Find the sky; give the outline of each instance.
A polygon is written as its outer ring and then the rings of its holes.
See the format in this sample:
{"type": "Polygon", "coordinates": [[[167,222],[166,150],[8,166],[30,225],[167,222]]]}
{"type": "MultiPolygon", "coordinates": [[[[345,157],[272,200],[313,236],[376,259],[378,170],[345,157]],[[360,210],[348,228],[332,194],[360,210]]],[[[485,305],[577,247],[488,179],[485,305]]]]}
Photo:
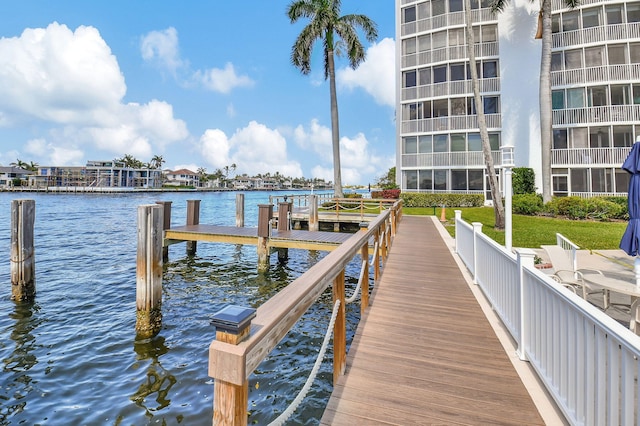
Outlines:
{"type": "MultiPolygon", "coordinates": [[[[165,160],[164,169],[205,168],[208,173],[236,164],[235,174],[253,175],[279,172],[284,176],[333,179],[329,86],[324,77],[322,44],[314,44],[310,75],[304,75],[290,63],[291,47],[308,20],[291,23],[285,13],[289,1],[268,0],[224,1],[151,1],[22,0],[0,3],[0,113],[0,165],[7,166],[18,160],[43,166],[83,166],[88,161],[110,161],[128,154],[146,163],[158,154],[165,160]]],[[[353,71],[345,58],[337,58],[336,71],[343,186],[373,183],[395,165],[395,30],[394,1],[385,0],[342,0],[342,14],[364,14],[378,24],[378,38],[373,44],[360,37],[367,51],[367,60],[353,71]]]]}

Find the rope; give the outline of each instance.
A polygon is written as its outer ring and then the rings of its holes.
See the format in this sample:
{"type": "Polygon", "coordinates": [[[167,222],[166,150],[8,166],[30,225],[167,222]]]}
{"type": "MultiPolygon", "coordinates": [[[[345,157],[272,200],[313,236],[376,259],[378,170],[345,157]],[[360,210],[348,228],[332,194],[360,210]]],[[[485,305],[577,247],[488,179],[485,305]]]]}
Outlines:
{"type": "Polygon", "coordinates": [[[363,260],[361,268],[360,275],[356,289],[354,291],[353,295],[345,300],[346,304],[348,304],[352,303],[356,300],[360,290],[364,277],[365,268],[367,264],[367,262],[363,260]]]}
{"type": "Polygon", "coordinates": [[[339,309],[340,304],[340,300],[336,300],[334,304],[333,311],[325,337],[311,372],[300,392],[286,410],[268,425],[270,426],[283,425],[290,416],[292,415],[303,400],[310,389],[317,375],[320,366],[323,360],[328,344],[333,332],[333,329],[339,309]]]}

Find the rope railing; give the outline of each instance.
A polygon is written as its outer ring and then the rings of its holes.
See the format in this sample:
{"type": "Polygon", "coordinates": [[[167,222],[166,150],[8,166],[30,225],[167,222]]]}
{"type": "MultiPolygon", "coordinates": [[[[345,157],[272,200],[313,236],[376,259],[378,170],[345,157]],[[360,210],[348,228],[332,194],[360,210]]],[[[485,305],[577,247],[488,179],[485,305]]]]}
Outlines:
{"type": "Polygon", "coordinates": [[[288,407],[274,420],[268,426],[278,426],[284,424],[295,411],[304,399],[314,382],[320,367],[324,359],[324,357],[328,344],[333,333],[334,326],[339,310],[340,300],[336,300],[334,304],[331,318],[322,344],[311,372],[302,388],[296,397],[288,407]]]}

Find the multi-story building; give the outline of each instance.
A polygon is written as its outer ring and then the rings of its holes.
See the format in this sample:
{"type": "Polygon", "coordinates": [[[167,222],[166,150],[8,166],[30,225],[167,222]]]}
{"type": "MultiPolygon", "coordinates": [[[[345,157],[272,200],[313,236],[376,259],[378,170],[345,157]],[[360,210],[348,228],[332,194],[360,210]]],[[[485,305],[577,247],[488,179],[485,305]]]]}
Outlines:
{"type": "MultiPolygon", "coordinates": [[[[553,112],[552,182],[555,195],[589,195],[626,193],[628,177],[620,168],[636,136],[640,134],[640,1],[584,1],[578,9],[568,10],[561,0],[554,0],[552,66],[553,112]]],[[[467,57],[463,0],[396,0],[397,52],[397,181],[404,191],[437,192],[475,192],[489,194],[467,57]]],[[[516,166],[534,168],[537,186],[541,187],[539,111],[539,80],[541,41],[534,39],[538,3],[521,0],[513,1],[502,14],[492,14],[487,0],[471,0],[478,75],[494,161],[499,174],[501,145],[514,145],[516,166]]]]}
{"type": "Polygon", "coordinates": [[[141,189],[160,188],[162,184],[162,171],[155,169],[126,167],[122,164],[112,161],[88,161],[86,166],[39,166],[37,173],[29,176],[29,186],[35,188],[61,187],[70,188],[120,188],[141,189]]]}

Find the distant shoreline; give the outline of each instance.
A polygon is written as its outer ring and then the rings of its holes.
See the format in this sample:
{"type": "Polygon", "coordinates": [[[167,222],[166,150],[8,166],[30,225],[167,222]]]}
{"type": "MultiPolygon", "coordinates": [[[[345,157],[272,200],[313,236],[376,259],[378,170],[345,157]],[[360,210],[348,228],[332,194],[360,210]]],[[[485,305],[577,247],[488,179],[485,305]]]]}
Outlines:
{"type": "Polygon", "coordinates": [[[157,192],[259,192],[282,191],[331,191],[331,188],[323,189],[299,188],[273,189],[243,189],[221,188],[135,188],[113,187],[58,187],[40,188],[14,187],[12,188],[1,188],[0,192],[16,193],[21,192],[52,193],[54,194],[59,193],[65,194],[74,193],[82,194],[97,193],[134,193],[157,192]]]}

